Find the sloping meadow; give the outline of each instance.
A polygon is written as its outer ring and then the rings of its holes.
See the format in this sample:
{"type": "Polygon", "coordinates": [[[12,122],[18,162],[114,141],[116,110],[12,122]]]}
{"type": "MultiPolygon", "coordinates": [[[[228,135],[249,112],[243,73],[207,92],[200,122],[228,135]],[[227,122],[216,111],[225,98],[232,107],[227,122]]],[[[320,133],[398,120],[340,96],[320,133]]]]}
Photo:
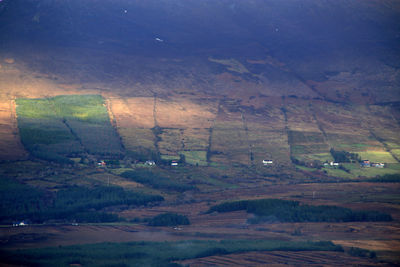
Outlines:
{"type": "Polygon", "coordinates": [[[80,157],[86,153],[99,156],[118,157],[122,155],[123,151],[118,135],[112,126],[102,96],[98,95],[63,95],[50,98],[34,99],[16,99],[17,107],[18,125],[22,142],[27,150],[34,156],[41,159],[63,163],[71,163],[70,157],[80,157]]]}

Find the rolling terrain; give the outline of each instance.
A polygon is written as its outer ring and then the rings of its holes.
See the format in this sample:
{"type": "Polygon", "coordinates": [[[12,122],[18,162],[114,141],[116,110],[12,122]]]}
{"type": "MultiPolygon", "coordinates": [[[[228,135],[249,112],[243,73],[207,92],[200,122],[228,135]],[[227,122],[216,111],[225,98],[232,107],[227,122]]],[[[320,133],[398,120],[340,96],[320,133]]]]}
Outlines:
{"type": "Polygon", "coordinates": [[[399,264],[400,238],[400,118],[399,21],[400,5],[395,1],[235,1],[108,1],[16,1],[2,0],[0,4],[0,231],[0,262],[11,266],[38,264],[42,266],[130,265],[163,266],[178,264],[192,266],[260,266],[269,264],[299,266],[336,266],[340,265],[391,266],[399,264]],[[300,206],[292,209],[267,206],[268,201],[300,206]],[[232,203],[251,203],[249,207],[227,208],[232,203]],[[165,217],[164,226],[153,226],[161,214],[165,217]],[[108,250],[110,258],[98,257],[108,250]]]}

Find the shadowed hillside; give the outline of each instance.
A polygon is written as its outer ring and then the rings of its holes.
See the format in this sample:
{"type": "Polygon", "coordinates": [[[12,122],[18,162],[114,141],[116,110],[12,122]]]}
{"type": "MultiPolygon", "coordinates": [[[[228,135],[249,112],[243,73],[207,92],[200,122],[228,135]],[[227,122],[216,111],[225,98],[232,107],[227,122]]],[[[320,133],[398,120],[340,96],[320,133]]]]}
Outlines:
{"type": "Polygon", "coordinates": [[[361,1],[333,0],[147,0],[0,0],[0,265],[44,265],[71,266],[90,265],[125,266],[129,265],[164,266],[199,265],[244,266],[289,263],[300,266],[320,265],[329,266],[347,265],[390,266],[399,264],[400,238],[400,136],[400,3],[395,0],[367,0],[361,1]]]}

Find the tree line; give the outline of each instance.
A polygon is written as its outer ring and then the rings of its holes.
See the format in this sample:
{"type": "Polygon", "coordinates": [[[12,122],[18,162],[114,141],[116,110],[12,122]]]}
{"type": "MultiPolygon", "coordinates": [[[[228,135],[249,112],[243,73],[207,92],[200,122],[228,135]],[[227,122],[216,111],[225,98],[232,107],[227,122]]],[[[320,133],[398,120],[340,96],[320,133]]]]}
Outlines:
{"type": "Polygon", "coordinates": [[[315,206],[304,204],[302,205],[297,201],[274,199],[261,199],[257,200],[245,200],[229,202],[225,202],[211,207],[206,213],[217,212],[228,212],[242,210],[257,215],[257,216],[249,221],[252,223],[258,223],[266,221],[293,222],[340,222],[363,221],[391,221],[392,219],[391,215],[376,211],[356,211],[346,208],[335,206],[322,205],[320,206],[315,206]]]}
{"type": "Polygon", "coordinates": [[[119,187],[102,186],[90,188],[75,186],[60,190],[55,193],[50,193],[21,184],[9,179],[1,179],[0,188],[0,221],[10,223],[11,221],[24,220],[29,220],[36,223],[42,223],[48,221],[64,221],[87,222],[107,222],[120,220],[117,215],[103,212],[101,210],[107,207],[119,205],[134,205],[136,206],[159,202],[164,200],[162,196],[145,194],[137,192],[132,192],[126,191],[119,187]],[[4,184],[9,182],[9,186],[4,184]]]}

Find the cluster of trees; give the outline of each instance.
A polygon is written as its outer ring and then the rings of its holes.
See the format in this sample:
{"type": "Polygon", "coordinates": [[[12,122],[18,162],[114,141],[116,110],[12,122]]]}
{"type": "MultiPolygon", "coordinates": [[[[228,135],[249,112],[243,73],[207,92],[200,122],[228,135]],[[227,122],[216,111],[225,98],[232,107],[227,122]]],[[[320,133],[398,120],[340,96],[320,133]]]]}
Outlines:
{"type": "Polygon", "coordinates": [[[298,222],[339,222],[362,221],[391,221],[392,217],[388,214],[376,211],[354,211],[350,209],[336,206],[322,206],[300,205],[300,203],[296,201],[273,199],[261,199],[257,200],[246,200],[230,202],[227,202],[211,207],[207,213],[215,212],[227,212],[241,210],[245,210],[249,213],[252,213],[258,216],[249,221],[252,223],[257,223],[265,221],[298,222]]]}
{"type": "Polygon", "coordinates": [[[345,151],[338,151],[331,148],[330,151],[331,154],[334,159],[335,162],[345,163],[352,162],[361,162],[361,159],[359,155],[358,154],[345,151]]]}
{"type": "Polygon", "coordinates": [[[160,214],[152,218],[148,223],[149,226],[170,226],[185,225],[189,225],[190,223],[189,218],[188,220],[187,216],[174,213],[163,213],[165,214],[160,214]]]}
{"type": "Polygon", "coordinates": [[[119,187],[108,187],[104,186],[92,188],[79,187],[77,186],[61,190],[54,194],[45,193],[34,188],[11,181],[14,186],[2,186],[0,189],[0,198],[1,202],[0,207],[0,220],[6,222],[29,219],[30,221],[39,223],[51,220],[85,222],[107,222],[119,220],[118,215],[106,213],[100,211],[104,208],[117,205],[145,205],[149,203],[159,202],[163,200],[162,196],[139,193],[126,191],[119,187]]]}
{"type": "Polygon", "coordinates": [[[370,179],[369,181],[376,182],[381,182],[396,183],[400,182],[400,174],[386,174],[384,175],[375,177],[374,179],[370,179]]]}
{"type": "Polygon", "coordinates": [[[323,163],[321,161],[315,160],[311,162],[307,162],[300,160],[293,156],[290,157],[290,158],[293,164],[297,165],[302,166],[313,168],[321,169],[323,167],[323,163]]]}
{"type": "Polygon", "coordinates": [[[121,176],[139,183],[145,184],[157,189],[162,189],[175,191],[182,192],[189,190],[195,189],[195,187],[190,185],[179,183],[157,173],[147,169],[139,169],[134,171],[127,171],[122,173],[121,176]]]}
{"type": "Polygon", "coordinates": [[[39,213],[46,208],[49,200],[49,196],[46,196],[45,192],[31,187],[26,185],[21,184],[11,179],[2,178],[0,181],[0,221],[10,223],[14,220],[19,219],[26,219],[26,214],[32,214],[39,213]]]}
{"type": "Polygon", "coordinates": [[[36,146],[29,146],[31,147],[27,147],[29,152],[33,157],[47,161],[48,161],[63,165],[70,165],[74,164],[74,161],[67,157],[40,147],[36,146]]]}

